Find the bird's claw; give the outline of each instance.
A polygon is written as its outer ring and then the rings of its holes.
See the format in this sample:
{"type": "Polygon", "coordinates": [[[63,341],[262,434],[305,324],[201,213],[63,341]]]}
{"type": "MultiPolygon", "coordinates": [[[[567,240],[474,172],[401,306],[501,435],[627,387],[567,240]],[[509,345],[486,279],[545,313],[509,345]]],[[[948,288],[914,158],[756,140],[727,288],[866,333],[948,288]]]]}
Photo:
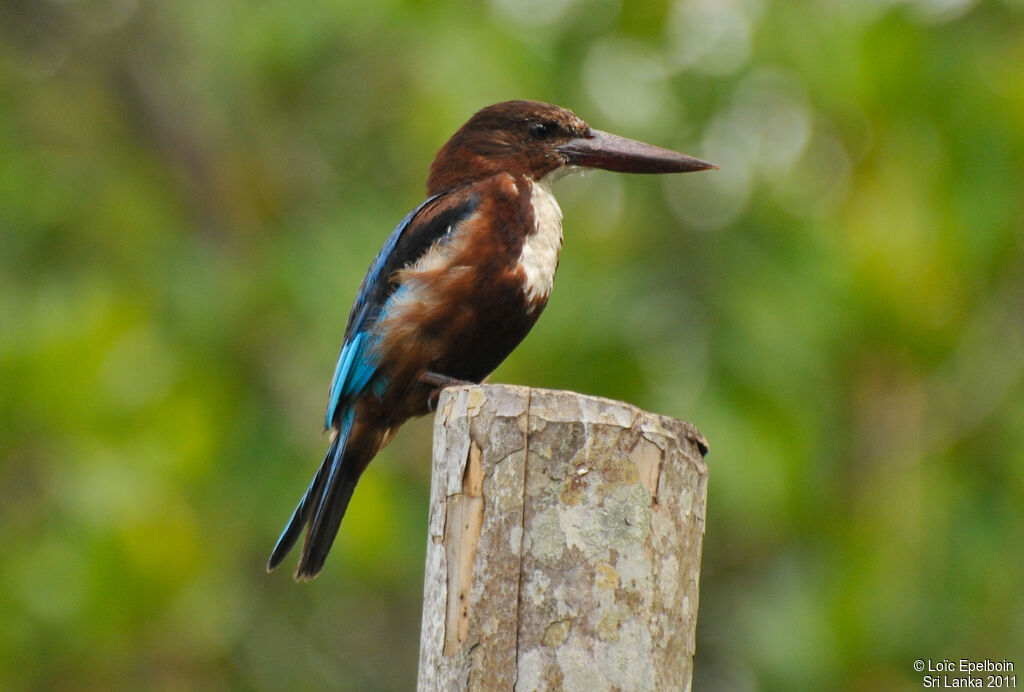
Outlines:
{"type": "Polygon", "coordinates": [[[420,377],[420,381],[425,384],[436,387],[430,391],[427,401],[427,407],[430,412],[435,412],[440,394],[442,390],[450,386],[459,386],[476,384],[476,383],[448,376],[443,374],[427,371],[420,377]]]}
{"type": "Polygon", "coordinates": [[[432,413],[436,411],[437,406],[439,399],[440,394],[443,388],[438,388],[431,391],[427,398],[427,405],[428,411],[432,413]]]}

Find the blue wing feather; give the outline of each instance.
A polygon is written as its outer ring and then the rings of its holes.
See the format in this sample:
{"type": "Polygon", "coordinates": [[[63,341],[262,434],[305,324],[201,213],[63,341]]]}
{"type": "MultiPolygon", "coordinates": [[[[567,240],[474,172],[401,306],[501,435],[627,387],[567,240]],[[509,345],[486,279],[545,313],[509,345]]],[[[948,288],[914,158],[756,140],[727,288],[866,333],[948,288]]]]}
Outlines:
{"type": "Polygon", "coordinates": [[[358,393],[365,387],[377,369],[377,364],[373,358],[370,330],[377,320],[381,306],[375,306],[367,300],[375,290],[385,267],[392,256],[400,238],[417,214],[440,195],[430,197],[405,216],[389,236],[371,265],[358,290],[346,331],[346,338],[340,353],[329,392],[329,398],[325,418],[325,429],[330,427],[340,403],[358,393]]]}
{"type": "Polygon", "coordinates": [[[332,381],[325,421],[325,428],[330,427],[338,404],[342,398],[351,394],[353,390],[358,390],[373,373],[375,368],[364,356],[368,333],[360,332],[352,339],[343,345],[332,381]]]}
{"type": "MultiPolygon", "coordinates": [[[[324,426],[331,427],[339,411],[345,408],[346,403],[360,395],[374,378],[378,368],[376,349],[378,336],[373,329],[386,306],[397,290],[402,290],[391,282],[394,272],[410,263],[427,251],[475,211],[480,199],[471,188],[467,187],[432,196],[415,208],[395,227],[371,265],[359,289],[349,317],[345,338],[331,384],[324,426]]],[[[387,385],[378,378],[374,383],[374,391],[378,393],[387,385]]]]}

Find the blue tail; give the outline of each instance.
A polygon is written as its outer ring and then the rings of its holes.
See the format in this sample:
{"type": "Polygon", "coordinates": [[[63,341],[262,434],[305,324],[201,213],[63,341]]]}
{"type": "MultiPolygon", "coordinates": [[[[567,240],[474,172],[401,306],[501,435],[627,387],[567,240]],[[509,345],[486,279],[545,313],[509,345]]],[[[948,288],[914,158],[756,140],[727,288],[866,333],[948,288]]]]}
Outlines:
{"type": "Polygon", "coordinates": [[[339,432],[331,444],[317,472],[276,544],[268,561],[268,571],[275,569],[292,549],[305,528],[309,528],[295,575],[296,580],[310,580],[320,572],[333,543],[361,473],[376,449],[366,450],[364,444],[350,444],[354,418],[354,409],[350,408],[343,413],[339,432]]]}

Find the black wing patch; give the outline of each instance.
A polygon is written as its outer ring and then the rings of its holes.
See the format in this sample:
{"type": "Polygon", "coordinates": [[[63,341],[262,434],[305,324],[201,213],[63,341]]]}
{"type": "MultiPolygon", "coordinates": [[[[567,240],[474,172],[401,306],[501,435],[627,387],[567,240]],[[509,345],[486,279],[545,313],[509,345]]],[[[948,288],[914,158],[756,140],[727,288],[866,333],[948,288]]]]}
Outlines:
{"type": "Polygon", "coordinates": [[[479,195],[465,187],[429,198],[413,211],[395,228],[373,262],[359,289],[346,327],[346,341],[351,335],[365,330],[376,323],[380,311],[390,296],[399,287],[392,280],[393,275],[401,269],[413,263],[475,211],[479,203],[479,195]]]}

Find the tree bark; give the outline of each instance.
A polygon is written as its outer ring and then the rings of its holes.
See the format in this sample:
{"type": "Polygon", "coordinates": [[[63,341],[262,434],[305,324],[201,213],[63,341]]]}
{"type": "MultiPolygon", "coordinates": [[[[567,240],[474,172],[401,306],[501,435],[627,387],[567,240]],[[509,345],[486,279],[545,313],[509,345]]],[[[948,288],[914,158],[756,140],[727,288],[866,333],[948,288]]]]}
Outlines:
{"type": "Polygon", "coordinates": [[[431,501],[418,686],[420,690],[686,690],[691,681],[707,483],[706,441],[689,423],[644,412],[625,403],[571,393],[509,386],[489,385],[448,388],[441,394],[435,420],[431,501]]]}

